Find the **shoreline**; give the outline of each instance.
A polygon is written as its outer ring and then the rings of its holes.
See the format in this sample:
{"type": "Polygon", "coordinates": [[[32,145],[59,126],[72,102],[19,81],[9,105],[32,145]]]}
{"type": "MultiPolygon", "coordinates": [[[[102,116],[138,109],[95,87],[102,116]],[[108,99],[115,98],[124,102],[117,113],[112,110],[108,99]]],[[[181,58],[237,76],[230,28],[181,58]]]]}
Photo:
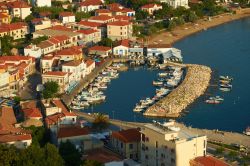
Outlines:
{"type": "Polygon", "coordinates": [[[187,23],[181,26],[176,27],[174,30],[170,31],[163,31],[153,36],[150,36],[147,38],[148,44],[169,44],[171,45],[185,38],[195,34],[214,27],[228,23],[232,22],[233,21],[245,18],[250,17],[250,8],[245,8],[247,9],[241,9],[237,10],[237,14],[233,14],[227,13],[212,17],[211,18],[211,22],[206,19],[202,19],[198,20],[194,23],[187,23]]]}

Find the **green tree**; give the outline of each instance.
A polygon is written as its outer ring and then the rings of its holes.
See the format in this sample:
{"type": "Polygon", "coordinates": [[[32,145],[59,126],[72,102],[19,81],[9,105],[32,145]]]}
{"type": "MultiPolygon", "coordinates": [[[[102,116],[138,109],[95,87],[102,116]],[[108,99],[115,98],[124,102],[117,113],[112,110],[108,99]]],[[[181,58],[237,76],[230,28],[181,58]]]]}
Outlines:
{"type": "Polygon", "coordinates": [[[103,114],[99,113],[96,115],[95,114],[95,118],[93,122],[92,123],[92,128],[97,131],[101,131],[107,129],[110,125],[108,117],[103,114]]]}
{"type": "Polygon", "coordinates": [[[17,17],[13,17],[11,21],[11,23],[21,22],[22,21],[21,18],[17,17]]]}
{"type": "Polygon", "coordinates": [[[189,13],[187,19],[188,22],[195,22],[198,18],[198,16],[192,11],[190,12],[189,13]]]}
{"type": "Polygon", "coordinates": [[[1,42],[1,55],[11,55],[11,50],[14,46],[12,45],[13,41],[13,38],[7,35],[5,36],[4,36],[0,38],[1,42]]]}
{"type": "Polygon", "coordinates": [[[105,165],[97,161],[93,160],[85,160],[82,166],[102,166],[105,165]]]}
{"type": "Polygon", "coordinates": [[[102,46],[104,46],[111,47],[113,43],[113,41],[109,38],[102,38],[102,39],[98,44],[102,46]]]}
{"type": "Polygon", "coordinates": [[[56,166],[60,166],[64,165],[64,161],[60,155],[58,149],[53,145],[49,143],[45,145],[44,149],[46,161],[47,164],[43,164],[45,165],[56,166]]]}
{"type": "Polygon", "coordinates": [[[66,142],[61,142],[59,148],[59,152],[63,159],[64,159],[65,163],[66,166],[79,166],[81,163],[81,156],[79,152],[72,143],[67,140],[66,142]]]}
{"type": "Polygon", "coordinates": [[[138,11],[137,11],[135,15],[137,21],[138,20],[142,20],[146,19],[149,15],[148,12],[140,10],[138,11]]]}
{"type": "Polygon", "coordinates": [[[44,127],[38,127],[32,126],[27,128],[25,128],[31,131],[32,133],[32,145],[34,145],[42,147],[47,143],[49,142],[50,134],[49,136],[49,131],[44,127]]]}
{"type": "Polygon", "coordinates": [[[76,12],[75,14],[76,22],[80,22],[83,18],[87,18],[91,17],[91,14],[87,12],[86,13],[84,12],[76,12]]]}
{"type": "Polygon", "coordinates": [[[175,28],[176,27],[176,23],[175,20],[170,20],[168,26],[168,30],[171,30],[175,28]]]}
{"type": "Polygon", "coordinates": [[[48,98],[52,98],[58,93],[59,89],[59,86],[57,82],[53,81],[48,81],[50,82],[46,82],[44,85],[43,96],[46,100],[48,98]]]}
{"type": "Polygon", "coordinates": [[[0,161],[1,165],[6,166],[8,166],[17,165],[17,164],[19,160],[19,156],[17,155],[18,151],[19,150],[15,148],[17,147],[12,146],[14,145],[9,146],[2,144],[0,144],[0,161]]]}
{"type": "Polygon", "coordinates": [[[32,15],[28,15],[25,19],[26,24],[27,23],[29,23],[33,20],[32,19],[36,18],[32,15]]]}

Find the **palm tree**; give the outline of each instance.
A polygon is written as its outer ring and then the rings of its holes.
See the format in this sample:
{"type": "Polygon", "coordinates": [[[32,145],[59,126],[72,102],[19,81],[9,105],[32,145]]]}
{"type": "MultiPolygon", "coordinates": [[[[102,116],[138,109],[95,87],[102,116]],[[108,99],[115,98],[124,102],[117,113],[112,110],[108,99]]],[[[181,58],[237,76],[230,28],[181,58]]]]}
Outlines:
{"type": "Polygon", "coordinates": [[[109,122],[109,118],[103,114],[101,113],[97,113],[99,114],[95,115],[95,118],[92,123],[92,128],[95,130],[100,131],[104,130],[108,128],[110,124],[109,122]]]}

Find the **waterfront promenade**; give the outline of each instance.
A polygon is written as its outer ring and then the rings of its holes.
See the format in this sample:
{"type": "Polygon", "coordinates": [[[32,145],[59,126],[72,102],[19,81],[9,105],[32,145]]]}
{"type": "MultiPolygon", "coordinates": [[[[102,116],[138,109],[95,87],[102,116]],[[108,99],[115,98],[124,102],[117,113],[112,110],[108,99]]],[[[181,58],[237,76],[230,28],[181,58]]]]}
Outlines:
{"type": "MultiPolygon", "coordinates": [[[[199,97],[204,94],[209,85],[211,77],[212,70],[209,67],[201,65],[191,64],[184,65],[182,64],[175,64],[183,67],[186,66],[186,75],[182,83],[165,97],[153,105],[148,108],[144,113],[143,115],[149,116],[164,117],[179,117],[182,111],[185,109],[199,97]]],[[[173,65],[175,63],[169,63],[173,65]]]]}
{"type": "Polygon", "coordinates": [[[99,74],[101,72],[107,67],[111,65],[113,60],[114,59],[109,58],[104,61],[105,62],[99,65],[101,66],[98,66],[88,75],[82,79],[76,88],[74,88],[72,92],[68,94],[64,94],[62,97],[62,99],[66,105],[70,105],[70,104],[72,101],[74,97],[75,96],[79,93],[91,83],[99,74]]]}

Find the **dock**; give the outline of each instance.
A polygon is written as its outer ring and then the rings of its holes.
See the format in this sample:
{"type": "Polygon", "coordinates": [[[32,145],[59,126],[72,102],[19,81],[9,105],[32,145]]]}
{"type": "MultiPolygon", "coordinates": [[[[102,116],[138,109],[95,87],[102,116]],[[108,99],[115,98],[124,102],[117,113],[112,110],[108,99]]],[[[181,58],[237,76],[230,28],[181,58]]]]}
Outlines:
{"type": "Polygon", "coordinates": [[[186,75],[182,83],[175,89],[169,94],[165,97],[151,106],[145,111],[143,115],[147,116],[160,117],[179,117],[182,111],[185,109],[198,98],[202,95],[204,94],[208,87],[211,79],[211,75],[212,71],[209,67],[201,65],[191,64],[182,64],[170,62],[169,63],[168,65],[173,65],[183,67],[187,68],[186,69],[186,75]]]}

